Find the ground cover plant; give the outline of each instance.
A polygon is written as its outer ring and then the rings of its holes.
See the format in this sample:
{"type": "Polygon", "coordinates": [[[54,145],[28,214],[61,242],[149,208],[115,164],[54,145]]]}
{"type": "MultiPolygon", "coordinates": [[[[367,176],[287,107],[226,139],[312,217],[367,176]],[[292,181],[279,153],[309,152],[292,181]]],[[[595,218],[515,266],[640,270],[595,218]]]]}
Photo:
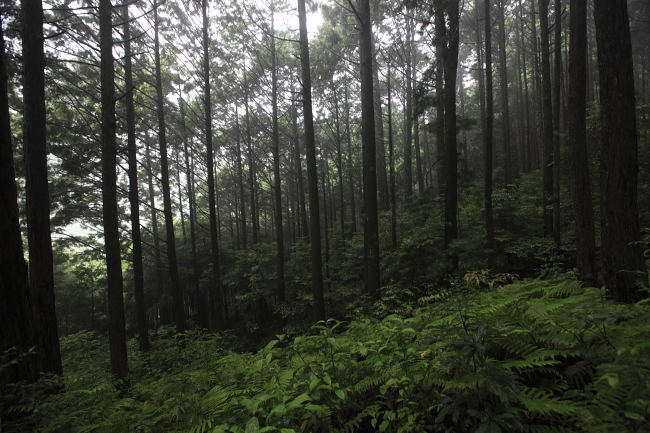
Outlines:
{"type": "Polygon", "coordinates": [[[577,281],[503,280],[501,275],[477,286],[475,277],[487,275],[481,271],[467,276],[469,282],[404,303],[384,318],[361,318],[348,322],[329,320],[315,325],[312,335],[294,337],[278,336],[256,352],[237,353],[228,349],[234,344],[227,334],[215,336],[197,331],[155,339],[150,355],[131,350],[131,386],[128,396],[120,395],[107,372],[106,339],[85,331],[62,339],[66,375],[60,393],[45,392],[52,385],[43,381],[13,389],[23,397],[17,409],[33,412],[26,422],[34,432],[172,431],[183,432],[398,432],[419,431],[446,432],[557,432],[574,431],[597,432],[649,431],[650,402],[650,303],[643,301],[629,306],[608,301],[602,288],[584,288],[577,281]]]}

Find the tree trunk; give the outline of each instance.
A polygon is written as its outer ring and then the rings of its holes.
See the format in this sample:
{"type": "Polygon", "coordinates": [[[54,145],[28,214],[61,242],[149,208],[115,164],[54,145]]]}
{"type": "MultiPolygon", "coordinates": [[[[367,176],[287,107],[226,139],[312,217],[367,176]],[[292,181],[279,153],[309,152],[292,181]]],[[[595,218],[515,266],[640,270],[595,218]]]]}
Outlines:
{"type": "Polygon", "coordinates": [[[393,250],[397,250],[397,227],[396,197],[395,184],[394,155],[394,150],[392,124],[392,102],[391,79],[391,63],[389,58],[388,64],[387,83],[388,106],[387,104],[388,114],[388,138],[389,152],[390,174],[391,224],[391,243],[393,250]]]}
{"type": "Polygon", "coordinates": [[[23,34],[23,101],[24,107],[23,132],[26,190],[27,226],[29,254],[29,281],[32,300],[38,328],[38,351],[41,362],[40,372],[62,374],[61,360],[56,317],[53,269],[53,259],[50,230],[50,203],[48,191],[45,91],[45,61],[43,49],[43,15],[42,2],[38,0],[22,0],[23,34]]]}
{"type": "Polygon", "coordinates": [[[364,235],[367,257],[367,273],[366,286],[371,299],[376,300],[380,299],[380,268],[378,227],[379,229],[378,213],[376,165],[376,151],[373,86],[372,55],[372,24],[370,14],[370,0],[360,0],[359,5],[359,13],[361,32],[361,81],[362,121],[363,172],[364,180],[363,200],[364,206],[364,235]]]}
{"type": "MultiPolygon", "coordinates": [[[[24,381],[32,384],[38,377],[40,360],[35,354],[25,357],[18,362],[12,363],[18,356],[28,353],[31,348],[37,345],[36,322],[29,291],[28,270],[24,258],[17,199],[11,129],[8,100],[7,75],[5,63],[4,37],[2,30],[2,15],[0,15],[0,238],[3,244],[0,253],[0,351],[3,355],[3,362],[6,366],[0,370],[0,390],[6,390],[7,385],[24,381]],[[12,348],[16,349],[11,353],[7,353],[12,348]]],[[[3,426],[21,416],[8,411],[14,402],[5,400],[0,408],[3,426]]]]}
{"type": "Polygon", "coordinates": [[[196,241],[197,236],[196,233],[196,200],[194,184],[194,162],[190,163],[188,145],[186,136],[187,130],[185,122],[184,102],[181,96],[179,102],[181,121],[181,126],[183,130],[184,139],[183,141],[184,147],[185,163],[187,168],[186,175],[186,181],[188,192],[190,232],[190,240],[192,260],[194,293],[194,297],[196,305],[197,323],[199,327],[203,329],[209,327],[207,303],[207,298],[204,293],[201,293],[200,286],[200,276],[198,264],[196,241]]]}
{"type": "Polygon", "coordinates": [[[212,130],[212,117],[210,71],[210,60],[209,47],[210,41],[208,32],[209,28],[208,5],[208,0],[202,0],[202,12],[203,24],[202,28],[203,58],[204,86],[205,114],[206,156],[207,161],[208,179],[209,212],[211,249],[212,255],[213,289],[208,298],[212,298],[209,309],[213,314],[210,320],[216,331],[219,332],[224,330],[224,326],[222,302],[222,290],[220,268],[219,245],[219,237],[217,221],[215,182],[214,175],[214,164],[212,130]]]}
{"type": "Polygon", "coordinates": [[[334,83],[332,83],[332,92],[334,96],[336,130],[336,148],[337,168],[339,187],[339,201],[340,211],[341,239],[345,241],[345,213],[344,190],[342,158],[341,141],[342,143],[341,130],[340,113],[337,89],[335,87],[334,83]]]}
{"type": "Polygon", "coordinates": [[[493,185],[493,124],[494,116],[493,91],[492,55],[490,22],[491,24],[490,12],[491,4],[489,0],[484,0],[485,32],[485,45],[486,97],[486,122],[484,142],[485,171],[484,190],[486,237],[487,245],[489,250],[488,255],[488,268],[493,268],[495,265],[494,221],[493,220],[493,203],[492,199],[493,185]]]}
{"type": "Polygon", "coordinates": [[[258,240],[259,221],[256,203],[255,165],[253,152],[252,137],[250,125],[250,119],[248,97],[248,84],[246,71],[244,71],[244,93],[246,114],[247,146],[249,177],[249,184],[251,204],[251,213],[253,237],[253,245],[257,244],[258,240]]]}
{"type": "Polygon", "coordinates": [[[437,7],[435,19],[436,35],[436,52],[441,54],[438,55],[439,59],[436,69],[436,73],[435,90],[437,102],[436,115],[436,151],[438,159],[437,163],[438,167],[436,171],[437,179],[438,194],[443,195],[445,191],[445,184],[447,176],[446,171],[446,166],[447,162],[446,158],[445,141],[445,112],[444,89],[444,73],[443,58],[445,49],[444,38],[445,19],[442,10],[437,7]]]}
{"type": "Polygon", "coordinates": [[[314,317],[316,321],[325,320],[325,309],[323,293],[321,246],[320,231],[320,219],[315,137],[313,119],[311,89],[311,76],[306,15],[305,0],[298,0],[300,35],[300,50],[302,85],[303,115],[304,121],[308,181],[310,218],[311,246],[312,281],[312,295],[314,307],[314,317]]]}
{"type": "Polygon", "coordinates": [[[102,152],[102,171],[103,215],[107,276],[109,345],[110,349],[111,373],[115,379],[126,380],[129,372],[127,358],[125,323],[123,297],[123,278],[122,274],[119,231],[119,219],[117,201],[117,176],[116,172],[117,156],[115,104],[114,63],[112,51],[113,46],[112,29],[112,6],[110,0],[100,0],[99,9],[101,64],[102,152]]]}
{"type": "Polygon", "coordinates": [[[347,80],[347,74],[345,80],[345,102],[344,100],[346,114],[345,114],[347,149],[348,179],[350,202],[351,223],[350,226],[350,238],[352,238],[353,233],[357,231],[356,222],[356,204],[354,190],[354,168],[350,127],[350,115],[349,90],[347,80]]]}
{"type": "Polygon", "coordinates": [[[247,232],[246,209],[245,203],[246,201],[246,197],[244,191],[243,170],[241,146],[241,136],[239,116],[236,105],[235,109],[236,113],[236,123],[237,135],[236,139],[237,147],[237,165],[238,185],[241,208],[240,210],[241,216],[242,239],[243,249],[247,249],[247,232]]]}
{"type": "Polygon", "coordinates": [[[158,228],[158,221],[153,182],[153,168],[151,160],[148,134],[145,131],[145,154],[147,162],[149,200],[151,212],[151,223],[153,236],[154,246],[153,252],[156,263],[156,283],[159,302],[160,317],[159,320],[161,325],[166,325],[170,323],[169,310],[167,302],[165,298],[164,279],[163,271],[164,267],[161,256],[160,240],[158,228]]]}
{"type": "Polygon", "coordinates": [[[561,78],[562,74],[561,51],[561,0],[555,0],[555,31],[554,64],[553,99],[553,235],[556,253],[560,251],[561,236],[560,217],[560,160],[561,108],[561,78]]]}
{"type": "Polygon", "coordinates": [[[570,0],[570,25],[569,80],[568,141],[572,164],[576,246],[579,278],[588,287],[598,287],[598,279],[596,253],[594,213],[591,192],[586,135],[586,130],[587,46],[587,0],[570,0]]]}
{"type": "Polygon", "coordinates": [[[639,226],[637,199],[638,167],[637,158],[637,138],[632,50],[626,1],[616,0],[596,0],[594,13],[598,51],[598,65],[600,81],[601,131],[601,233],[606,288],[615,301],[629,303],[635,302],[647,296],[637,288],[636,280],[648,281],[639,226]]]}
{"type": "MultiPolygon", "coordinates": [[[[275,34],[273,16],[274,12],[272,9],[271,14],[271,40],[270,44],[272,92],[272,139],[274,200],[276,247],[276,267],[277,271],[276,290],[277,300],[281,303],[285,302],[285,274],[284,241],[282,210],[282,199],[280,165],[279,134],[278,119],[278,89],[277,66],[275,34]]],[[[312,233],[312,240],[315,235],[312,233]]]]}
{"type": "MultiPolygon", "coordinates": [[[[377,177],[379,204],[379,208],[383,211],[388,210],[389,203],[388,182],[385,153],[383,120],[382,109],[381,84],[379,80],[379,68],[376,60],[373,64],[373,78],[375,125],[376,147],[377,177]]],[[[372,42],[373,58],[377,53],[375,46],[375,40],[373,36],[372,42]]]]}
{"type": "MultiPolygon", "coordinates": [[[[446,24],[441,28],[445,42],[443,52],[444,92],[445,110],[445,167],[446,171],[445,192],[445,232],[444,245],[447,249],[454,240],[458,238],[457,213],[457,164],[458,158],[457,149],[456,96],[456,83],[459,48],[459,0],[452,0],[446,4],[448,29],[446,24]]],[[[458,267],[458,257],[452,254],[450,271],[455,271],[458,267]]]]}
{"type": "Polygon", "coordinates": [[[133,253],[134,295],[137,317],[139,349],[143,352],[149,352],[149,341],[144,288],[143,254],[142,247],[140,221],[138,177],[134,99],[133,97],[134,89],[132,70],[132,65],[128,5],[124,5],[122,11],[124,47],[125,100],[126,106],[127,140],[129,187],[129,196],[131,215],[132,243],[133,253]]]}
{"type": "Polygon", "coordinates": [[[505,8],[505,0],[498,0],[499,14],[499,35],[498,39],[499,47],[499,68],[500,82],[501,106],[503,125],[503,133],[504,157],[505,159],[504,164],[505,186],[512,184],[512,162],[511,147],[509,106],[508,95],[508,84],[506,54],[505,8]]]}
{"type": "Polygon", "coordinates": [[[412,70],[412,64],[411,60],[412,54],[412,23],[410,18],[406,17],[406,40],[404,46],[406,51],[405,56],[405,73],[404,78],[406,82],[405,90],[404,125],[404,175],[405,197],[406,199],[410,198],[413,194],[412,159],[412,129],[413,97],[412,70]]]}
{"type": "Polygon", "coordinates": [[[300,147],[297,119],[297,108],[294,104],[293,111],[294,146],[296,157],[296,175],[298,187],[298,197],[299,219],[302,230],[300,236],[309,236],[309,230],[307,220],[307,213],[305,201],[304,181],[302,167],[300,147]]]}
{"type": "Polygon", "coordinates": [[[548,14],[548,5],[550,0],[539,0],[541,60],[541,69],[542,85],[541,89],[542,99],[542,121],[541,138],[543,149],[543,162],[542,166],[543,186],[542,190],[543,194],[544,236],[551,236],[553,233],[553,216],[552,212],[553,200],[553,132],[552,113],[550,59],[549,33],[548,14]]]}
{"type": "Polygon", "coordinates": [[[168,258],[173,309],[172,313],[176,327],[177,332],[182,332],[186,330],[187,326],[184,312],[178,267],[176,249],[169,177],[169,167],[167,151],[166,129],[164,109],[164,99],[162,85],[161,64],[158,32],[159,22],[156,7],[154,10],[154,45],[157,103],[159,149],[160,157],[161,180],[163,193],[163,210],[165,221],[167,245],[167,252],[168,258]]]}

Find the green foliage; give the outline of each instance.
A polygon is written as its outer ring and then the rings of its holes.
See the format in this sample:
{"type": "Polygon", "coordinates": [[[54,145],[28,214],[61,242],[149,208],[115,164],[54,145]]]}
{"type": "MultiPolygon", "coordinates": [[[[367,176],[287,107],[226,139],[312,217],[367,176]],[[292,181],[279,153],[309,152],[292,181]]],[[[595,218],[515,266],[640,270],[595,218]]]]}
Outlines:
{"type": "Polygon", "coordinates": [[[476,271],[454,284],[463,291],[432,291],[419,299],[387,288],[385,298],[375,306],[394,313],[381,320],[366,319],[348,323],[332,320],[315,325],[315,335],[290,338],[280,334],[259,352],[239,354],[225,350],[233,343],[228,336],[215,337],[197,331],[173,338],[154,339],[154,350],[145,356],[132,349],[131,391],[128,398],[120,398],[107,373],[107,341],[91,333],[76,334],[61,341],[66,365],[65,392],[53,395],[38,391],[38,385],[26,388],[21,410],[34,410],[34,431],[253,432],[331,432],[376,431],[489,432],[494,431],[559,432],[578,431],[595,432],[648,431],[650,416],[650,345],[645,338],[650,330],[650,303],[643,301],[635,305],[617,305],[606,299],[603,289],[584,288],[576,281],[553,282],[538,280],[513,281],[513,276],[476,271]],[[476,291],[476,279],[484,291],[476,291]]]}

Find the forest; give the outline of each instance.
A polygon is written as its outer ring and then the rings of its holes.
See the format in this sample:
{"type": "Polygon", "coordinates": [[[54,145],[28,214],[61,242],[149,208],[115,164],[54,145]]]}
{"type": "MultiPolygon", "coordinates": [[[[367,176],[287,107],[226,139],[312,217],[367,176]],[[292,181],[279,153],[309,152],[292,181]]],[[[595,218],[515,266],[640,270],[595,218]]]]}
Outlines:
{"type": "Polygon", "coordinates": [[[0,432],[283,432],[650,432],[650,281],[650,0],[124,0],[0,0],[0,432]]]}

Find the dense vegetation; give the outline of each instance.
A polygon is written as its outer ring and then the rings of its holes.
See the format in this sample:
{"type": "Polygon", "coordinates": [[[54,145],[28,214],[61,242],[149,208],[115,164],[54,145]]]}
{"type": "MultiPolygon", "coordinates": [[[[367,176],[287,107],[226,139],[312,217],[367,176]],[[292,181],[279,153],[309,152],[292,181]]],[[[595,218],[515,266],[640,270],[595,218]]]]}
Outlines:
{"type": "Polygon", "coordinates": [[[647,26],[650,3],[620,0],[522,0],[357,0],[290,3],[282,0],[220,1],[0,0],[0,432],[343,432],[400,431],[487,432],[649,432],[650,376],[648,245],[650,238],[650,37],[647,26]]]}
{"type": "Polygon", "coordinates": [[[136,350],[134,339],[130,342],[131,392],[125,399],[116,389],[108,372],[108,346],[106,338],[92,332],[80,332],[61,339],[66,391],[55,396],[47,396],[48,381],[16,388],[22,399],[19,408],[34,415],[24,424],[37,431],[145,431],[212,432],[453,431],[494,432],[503,431],[554,432],[580,431],[597,432],[648,431],[650,364],[650,344],[645,337],[650,329],[650,308],[646,302],[635,305],[620,305],[607,300],[603,289],[584,288],[574,281],[521,280],[508,283],[507,277],[477,272],[454,282],[451,288],[418,296],[405,292],[374,305],[376,314],[357,310],[357,319],[348,323],[331,319],[316,325],[311,335],[292,338],[280,334],[255,353],[238,353],[231,350],[239,344],[231,333],[218,336],[198,331],[176,334],[167,326],[152,333],[152,351],[144,354],[136,350]]]}

